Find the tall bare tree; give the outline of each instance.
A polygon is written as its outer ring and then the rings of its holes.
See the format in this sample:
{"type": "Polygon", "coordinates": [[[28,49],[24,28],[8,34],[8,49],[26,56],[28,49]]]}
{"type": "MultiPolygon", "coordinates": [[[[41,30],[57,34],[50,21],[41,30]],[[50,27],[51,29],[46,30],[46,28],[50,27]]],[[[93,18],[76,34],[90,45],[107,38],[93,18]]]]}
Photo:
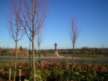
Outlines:
{"type": "Polygon", "coordinates": [[[73,50],[75,48],[78,35],[78,31],[76,22],[76,18],[74,16],[72,19],[72,27],[71,34],[72,46],[73,50]]]}
{"type": "Polygon", "coordinates": [[[21,20],[19,19],[21,19],[20,15],[21,5],[21,0],[11,0],[11,8],[10,6],[11,10],[10,8],[11,12],[10,10],[9,23],[9,32],[11,36],[15,43],[15,61],[14,65],[15,65],[14,77],[14,81],[15,81],[16,75],[16,70],[17,66],[16,59],[18,55],[18,43],[21,38],[22,38],[23,34],[22,30],[23,32],[21,25],[21,20]]]}
{"type": "Polygon", "coordinates": [[[24,28],[25,32],[27,35],[27,36],[31,43],[32,47],[32,58],[33,72],[33,81],[36,81],[35,75],[36,71],[35,64],[35,57],[34,59],[35,55],[35,41],[36,37],[40,32],[41,27],[42,29],[42,23],[43,25],[46,16],[47,6],[47,0],[23,0],[23,5],[22,20],[22,25],[24,28]]]}

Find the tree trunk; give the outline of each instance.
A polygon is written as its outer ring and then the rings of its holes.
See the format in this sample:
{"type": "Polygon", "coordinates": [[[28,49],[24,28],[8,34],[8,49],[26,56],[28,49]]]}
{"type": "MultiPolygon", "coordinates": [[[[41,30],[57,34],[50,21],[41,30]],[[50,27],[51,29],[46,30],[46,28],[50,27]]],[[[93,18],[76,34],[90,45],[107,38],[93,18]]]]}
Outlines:
{"type": "Polygon", "coordinates": [[[75,43],[73,43],[73,50],[75,47],[75,43]]]}
{"type": "Polygon", "coordinates": [[[35,5],[35,0],[32,0],[32,58],[33,56],[32,60],[33,58],[32,64],[33,62],[33,81],[36,81],[35,72],[36,74],[35,61],[35,51],[34,47],[35,43],[35,16],[36,12],[35,11],[36,7],[35,9],[36,3],[35,5]]]}
{"type": "Polygon", "coordinates": [[[35,72],[36,74],[35,62],[35,56],[34,43],[34,34],[32,37],[32,56],[33,62],[32,60],[33,66],[33,81],[36,81],[35,72]]]}
{"type": "Polygon", "coordinates": [[[15,41],[15,61],[14,65],[15,65],[14,77],[14,81],[16,81],[16,75],[17,63],[17,51],[18,53],[17,47],[18,49],[17,45],[17,41],[15,41]]]}
{"type": "Polygon", "coordinates": [[[21,81],[21,79],[22,73],[21,75],[22,71],[23,70],[19,69],[19,81],[21,81]]]}
{"type": "Polygon", "coordinates": [[[11,79],[12,75],[11,77],[12,72],[12,68],[10,66],[9,69],[9,81],[11,81],[11,79]]]}

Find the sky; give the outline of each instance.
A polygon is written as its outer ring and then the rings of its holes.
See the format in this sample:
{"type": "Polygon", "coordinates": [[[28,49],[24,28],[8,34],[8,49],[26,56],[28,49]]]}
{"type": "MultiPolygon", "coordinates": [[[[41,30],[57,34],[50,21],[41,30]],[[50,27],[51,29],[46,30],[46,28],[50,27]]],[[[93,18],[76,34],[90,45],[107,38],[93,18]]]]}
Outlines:
{"type": "MultiPolygon", "coordinates": [[[[48,11],[46,19],[44,25],[43,33],[42,34],[41,49],[50,49],[54,48],[54,43],[56,43],[58,44],[58,48],[70,48],[72,47],[71,40],[70,29],[72,25],[72,18],[75,17],[76,19],[76,23],[78,31],[78,35],[76,45],[77,48],[86,47],[108,47],[108,9],[108,0],[49,0],[48,3],[48,11]]],[[[8,28],[9,26],[9,21],[8,23],[9,18],[10,6],[10,1],[12,0],[0,0],[0,47],[14,47],[14,42],[9,34],[8,28]]],[[[22,40],[19,42],[19,46],[26,47],[28,48],[29,45],[28,40],[25,35],[22,40]]],[[[37,46],[36,47],[37,49],[37,46]]]]}

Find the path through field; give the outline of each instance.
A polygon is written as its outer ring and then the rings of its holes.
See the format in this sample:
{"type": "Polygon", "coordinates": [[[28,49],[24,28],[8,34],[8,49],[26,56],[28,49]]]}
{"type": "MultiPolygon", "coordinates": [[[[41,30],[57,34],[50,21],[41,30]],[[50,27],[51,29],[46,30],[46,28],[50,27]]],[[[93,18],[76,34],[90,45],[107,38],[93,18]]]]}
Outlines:
{"type": "MultiPolygon", "coordinates": [[[[62,56],[56,57],[57,56],[53,57],[49,56],[51,57],[34,57],[35,59],[35,61],[44,60],[51,62],[63,62],[72,63],[76,63],[89,64],[89,63],[96,64],[104,64],[102,63],[107,64],[108,62],[108,57],[74,57],[76,56],[72,57],[66,57],[62,56]]],[[[15,57],[13,56],[0,56],[0,61],[6,61],[4,62],[9,61],[14,61],[15,59],[15,57]]],[[[17,57],[17,61],[23,61],[28,62],[32,59],[29,57],[17,57]]]]}

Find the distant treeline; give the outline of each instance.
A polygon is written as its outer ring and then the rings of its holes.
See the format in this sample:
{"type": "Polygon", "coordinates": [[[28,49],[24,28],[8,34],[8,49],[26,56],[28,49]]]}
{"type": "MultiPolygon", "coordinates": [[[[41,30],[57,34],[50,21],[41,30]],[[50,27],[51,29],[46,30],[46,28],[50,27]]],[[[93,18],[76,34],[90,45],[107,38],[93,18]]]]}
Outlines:
{"type": "MultiPolygon", "coordinates": [[[[108,48],[79,48],[77,49],[58,49],[58,53],[62,55],[74,55],[72,54],[77,55],[83,54],[86,55],[108,55],[108,48]]],[[[41,53],[47,53],[51,54],[55,52],[54,51],[53,49],[48,49],[50,50],[41,50],[41,53]]]]}
{"type": "Polygon", "coordinates": [[[108,55],[108,48],[83,48],[79,49],[63,49],[59,50],[59,53],[62,54],[77,54],[75,55],[79,54],[83,54],[87,55],[85,54],[90,55],[108,55]]]}
{"type": "MultiPolygon", "coordinates": [[[[57,50],[60,55],[70,55],[68,56],[73,55],[103,55],[107,56],[108,54],[108,48],[78,48],[76,49],[59,49],[57,50]]],[[[36,55],[46,56],[50,56],[54,55],[55,51],[54,49],[46,49],[42,50],[35,50],[36,55]]],[[[10,48],[6,49],[0,48],[0,54],[1,56],[6,55],[14,55],[15,49],[8,49],[10,48]]],[[[31,50],[28,50],[24,48],[19,48],[19,55],[22,56],[27,56],[25,55],[31,54],[31,50]]]]}

